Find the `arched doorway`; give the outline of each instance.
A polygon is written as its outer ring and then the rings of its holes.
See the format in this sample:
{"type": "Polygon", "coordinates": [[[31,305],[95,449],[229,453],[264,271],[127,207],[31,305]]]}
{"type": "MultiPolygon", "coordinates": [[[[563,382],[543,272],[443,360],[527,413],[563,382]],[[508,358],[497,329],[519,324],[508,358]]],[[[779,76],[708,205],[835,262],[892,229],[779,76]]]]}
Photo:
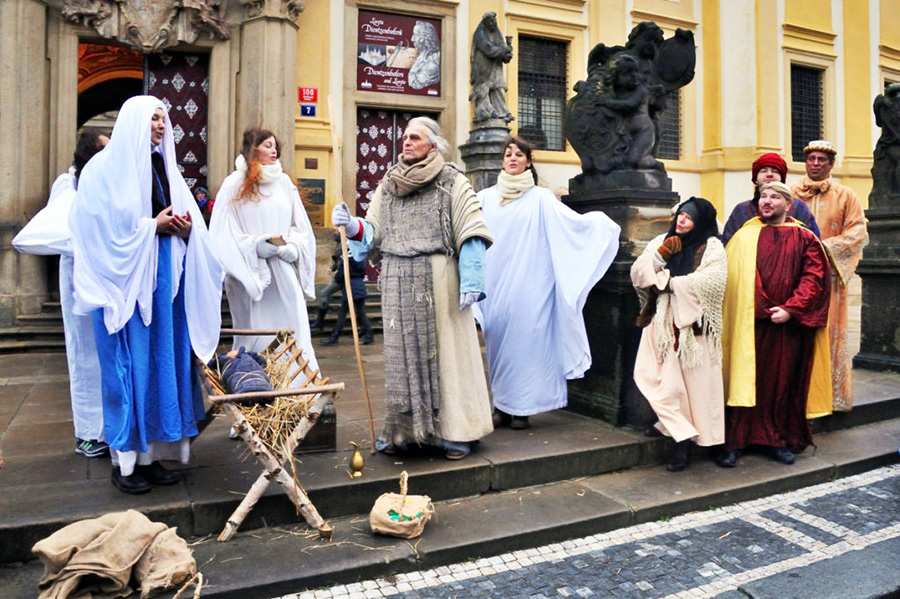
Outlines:
{"type": "Polygon", "coordinates": [[[209,55],[202,52],[167,52],[148,55],[120,45],[104,43],[79,43],[77,124],[79,129],[96,117],[116,112],[125,100],[135,95],[150,94],[160,98],[167,106],[172,123],[178,166],[190,188],[207,185],[207,126],[209,79],[209,55]]]}

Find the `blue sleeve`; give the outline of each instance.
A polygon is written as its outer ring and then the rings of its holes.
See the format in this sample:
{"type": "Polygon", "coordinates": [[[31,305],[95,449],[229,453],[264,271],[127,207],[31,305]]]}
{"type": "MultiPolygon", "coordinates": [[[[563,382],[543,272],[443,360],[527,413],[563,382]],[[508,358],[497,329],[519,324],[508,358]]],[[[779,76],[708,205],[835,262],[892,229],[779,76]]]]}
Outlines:
{"type": "Polygon", "coordinates": [[[476,292],[480,294],[480,300],[484,297],[485,284],[484,279],[486,248],[484,240],[479,237],[474,237],[465,241],[460,249],[459,258],[460,293],[476,292]]]}
{"type": "Polygon", "coordinates": [[[794,199],[791,207],[793,214],[791,215],[803,223],[811,232],[815,234],[817,238],[821,239],[821,235],[815,219],[808,206],[803,200],[794,199]]]}
{"type": "Polygon", "coordinates": [[[357,261],[361,262],[365,261],[368,253],[372,248],[374,240],[374,229],[370,223],[364,219],[358,218],[359,221],[363,228],[363,237],[362,241],[353,241],[348,238],[348,250],[350,257],[357,261]]]}

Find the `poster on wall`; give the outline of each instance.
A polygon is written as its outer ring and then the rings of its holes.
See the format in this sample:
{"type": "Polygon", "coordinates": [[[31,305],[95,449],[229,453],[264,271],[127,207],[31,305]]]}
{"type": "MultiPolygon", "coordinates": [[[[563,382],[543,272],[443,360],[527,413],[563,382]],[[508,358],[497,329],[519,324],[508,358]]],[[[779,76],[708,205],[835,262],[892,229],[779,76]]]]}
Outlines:
{"type": "Polygon", "coordinates": [[[357,90],[435,96],[440,96],[441,72],[441,20],[365,10],[359,10],[357,90]]]}

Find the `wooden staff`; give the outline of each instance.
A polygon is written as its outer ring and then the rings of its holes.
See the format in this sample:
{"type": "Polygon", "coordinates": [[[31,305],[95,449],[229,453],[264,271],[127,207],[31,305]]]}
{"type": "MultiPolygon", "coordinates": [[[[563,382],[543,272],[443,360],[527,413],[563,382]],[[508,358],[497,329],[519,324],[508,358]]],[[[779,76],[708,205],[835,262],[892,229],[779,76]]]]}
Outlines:
{"type": "MultiPolygon", "coordinates": [[[[351,283],[346,228],[343,224],[339,228],[341,243],[345,288],[350,316],[356,357],[367,411],[370,434],[371,455],[376,454],[373,417],[361,352],[358,334],[358,329],[351,283]]],[[[335,197],[342,202],[341,151],[336,126],[332,97],[329,94],[328,101],[333,151],[335,197]]]]}

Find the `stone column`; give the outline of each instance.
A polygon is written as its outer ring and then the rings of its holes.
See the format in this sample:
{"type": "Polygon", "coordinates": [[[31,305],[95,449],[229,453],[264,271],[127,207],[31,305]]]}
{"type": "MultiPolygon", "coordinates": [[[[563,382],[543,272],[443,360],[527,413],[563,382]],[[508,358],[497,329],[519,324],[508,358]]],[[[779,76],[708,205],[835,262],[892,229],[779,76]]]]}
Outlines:
{"type": "Polygon", "coordinates": [[[570,195],[563,198],[564,202],[579,213],[601,210],[621,226],[619,251],[611,267],[589,295],[583,311],[592,357],[592,365],[583,378],[568,382],[569,409],[594,417],[598,417],[616,425],[644,426],[655,420],[651,408],[633,382],[634,363],[642,331],[634,324],[641,308],[630,279],[631,265],[650,240],[667,231],[672,218],[671,209],[679,200],[678,193],[671,191],[671,180],[663,173],[656,171],[625,171],[611,173],[599,184],[603,191],[586,189],[574,179],[570,183],[570,195]],[[649,182],[655,189],[647,189],[649,182]]]}
{"type": "Polygon", "coordinates": [[[305,0],[240,0],[244,6],[245,14],[241,27],[240,58],[240,68],[237,94],[239,98],[238,116],[236,125],[238,141],[243,130],[249,127],[264,127],[274,132],[282,144],[280,163],[290,170],[293,165],[294,143],[294,127],[297,99],[296,64],[298,51],[296,19],[305,6],[305,0]]]}
{"type": "Polygon", "coordinates": [[[0,119],[0,138],[6,143],[0,144],[0,327],[14,327],[16,315],[38,313],[47,291],[46,260],[36,256],[19,255],[11,246],[11,240],[22,226],[46,203],[50,180],[47,165],[48,130],[47,47],[47,3],[34,0],[7,0],[0,3],[0,82],[0,103],[3,113],[0,119]]]}

